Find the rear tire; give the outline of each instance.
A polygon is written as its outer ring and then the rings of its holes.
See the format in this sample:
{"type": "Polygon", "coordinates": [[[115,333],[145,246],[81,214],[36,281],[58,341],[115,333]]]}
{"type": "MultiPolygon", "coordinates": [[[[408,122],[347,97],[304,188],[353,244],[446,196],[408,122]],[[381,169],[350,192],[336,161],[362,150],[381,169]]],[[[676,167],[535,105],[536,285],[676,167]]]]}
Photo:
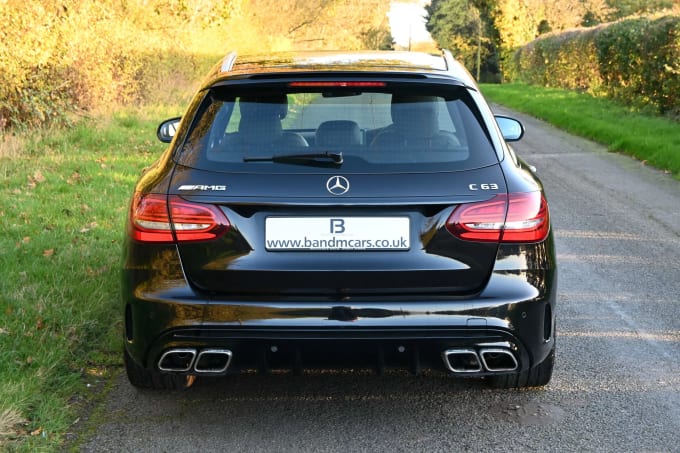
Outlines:
{"type": "Polygon", "coordinates": [[[554,345],[549,354],[544,360],[533,367],[527,370],[515,373],[496,376],[487,377],[486,380],[487,385],[492,388],[503,389],[539,387],[547,385],[551,379],[555,360],[555,347],[554,345]]]}
{"type": "Polygon", "coordinates": [[[189,388],[195,382],[196,376],[192,375],[185,375],[167,374],[157,371],[144,368],[136,364],[125,348],[124,351],[124,364],[129,382],[134,386],[140,388],[158,390],[179,390],[189,388]]]}

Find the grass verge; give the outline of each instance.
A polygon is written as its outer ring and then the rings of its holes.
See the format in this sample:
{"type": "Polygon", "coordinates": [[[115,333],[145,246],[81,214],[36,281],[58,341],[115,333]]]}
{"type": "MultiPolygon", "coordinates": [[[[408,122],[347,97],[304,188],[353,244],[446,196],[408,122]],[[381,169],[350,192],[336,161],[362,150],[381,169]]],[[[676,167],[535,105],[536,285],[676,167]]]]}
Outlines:
{"type": "Polygon", "coordinates": [[[485,84],[480,87],[485,96],[491,101],[528,114],[551,123],[559,128],[603,144],[611,151],[624,153],[655,167],[672,173],[676,179],[680,179],[680,122],[670,119],[634,111],[610,100],[568,90],[547,88],[521,84],[505,84],[497,85],[485,84]]]}
{"type": "Polygon", "coordinates": [[[3,141],[11,146],[0,153],[0,197],[4,200],[0,207],[0,267],[2,273],[0,286],[0,451],[58,451],[78,418],[79,406],[107,375],[112,368],[120,366],[119,264],[124,223],[131,188],[143,168],[158,156],[164,145],[156,140],[154,133],[158,120],[179,113],[177,108],[156,109],[152,112],[120,112],[102,120],[85,120],[70,129],[45,132],[39,136],[23,137],[19,146],[16,138],[3,141]]]}

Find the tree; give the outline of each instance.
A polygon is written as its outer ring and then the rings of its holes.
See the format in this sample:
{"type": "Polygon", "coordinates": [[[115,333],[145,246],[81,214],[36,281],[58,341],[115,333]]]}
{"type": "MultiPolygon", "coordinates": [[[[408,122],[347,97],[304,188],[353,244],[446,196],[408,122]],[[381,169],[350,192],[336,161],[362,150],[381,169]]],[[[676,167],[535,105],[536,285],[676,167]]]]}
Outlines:
{"type": "Polygon", "coordinates": [[[386,27],[370,27],[360,33],[364,48],[371,50],[393,50],[395,42],[388,28],[386,27]]]}
{"type": "MultiPolygon", "coordinates": [[[[431,4],[426,6],[427,20],[426,27],[434,39],[443,47],[450,49],[456,58],[462,61],[467,68],[475,68],[479,78],[481,70],[482,47],[487,41],[483,34],[483,26],[480,11],[470,0],[432,0],[431,4]]],[[[487,55],[486,48],[483,55],[487,55]]]]}
{"type": "Polygon", "coordinates": [[[311,48],[315,49],[328,48],[362,49],[374,44],[373,40],[366,41],[366,37],[375,31],[381,33],[381,39],[386,41],[383,33],[389,33],[386,16],[390,3],[380,0],[242,0],[241,18],[250,24],[250,29],[256,31],[257,42],[272,43],[272,47],[285,50],[311,48]]]}
{"type": "Polygon", "coordinates": [[[495,42],[499,54],[501,73],[505,61],[512,57],[516,49],[530,42],[541,34],[550,31],[557,32],[579,27],[586,21],[593,23],[601,22],[609,13],[610,9],[606,0],[486,0],[489,6],[487,10],[497,34],[495,42]]]}
{"type": "Polygon", "coordinates": [[[503,62],[512,57],[516,49],[530,42],[540,35],[551,31],[556,32],[584,26],[590,26],[634,14],[650,13],[673,7],[679,0],[432,0],[427,8],[427,28],[439,46],[448,48],[471,69],[477,67],[475,51],[480,49],[482,79],[484,74],[502,72],[503,62]],[[478,33],[480,22],[482,32],[478,33]]]}

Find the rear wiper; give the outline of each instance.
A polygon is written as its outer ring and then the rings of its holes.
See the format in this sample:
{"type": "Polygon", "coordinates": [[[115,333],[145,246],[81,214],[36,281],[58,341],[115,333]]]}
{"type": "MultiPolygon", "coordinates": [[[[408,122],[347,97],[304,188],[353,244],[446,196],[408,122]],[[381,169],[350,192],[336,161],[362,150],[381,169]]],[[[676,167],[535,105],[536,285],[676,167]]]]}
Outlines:
{"type": "Polygon", "coordinates": [[[288,163],[315,164],[313,163],[323,164],[329,162],[336,165],[340,165],[344,162],[342,152],[326,152],[324,153],[285,154],[262,157],[244,157],[242,162],[265,162],[288,163]]]}

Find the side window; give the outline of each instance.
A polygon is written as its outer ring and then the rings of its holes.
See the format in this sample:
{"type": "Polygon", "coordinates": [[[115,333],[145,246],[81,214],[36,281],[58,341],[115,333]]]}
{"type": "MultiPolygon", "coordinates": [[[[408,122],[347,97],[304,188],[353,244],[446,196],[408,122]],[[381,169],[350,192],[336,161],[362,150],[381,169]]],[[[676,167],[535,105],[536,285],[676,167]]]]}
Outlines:
{"type": "Polygon", "coordinates": [[[185,150],[192,150],[198,152],[202,149],[206,149],[210,150],[219,146],[223,141],[229,119],[233,110],[233,103],[221,101],[213,101],[204,107],[197,116],[197,120],[192,129],[185,145],[185,150]]]}
{"type": "Polygon", "coordinates": [[[241,116],[240,113],[240,109],[236,102],[231,102],[229,106],[225,106],[224,110],[226,110],[230,112],[228,119],[228,122],[226,128],[226,133],[234,133],[238,131],[239,124],[241,116]]]}

